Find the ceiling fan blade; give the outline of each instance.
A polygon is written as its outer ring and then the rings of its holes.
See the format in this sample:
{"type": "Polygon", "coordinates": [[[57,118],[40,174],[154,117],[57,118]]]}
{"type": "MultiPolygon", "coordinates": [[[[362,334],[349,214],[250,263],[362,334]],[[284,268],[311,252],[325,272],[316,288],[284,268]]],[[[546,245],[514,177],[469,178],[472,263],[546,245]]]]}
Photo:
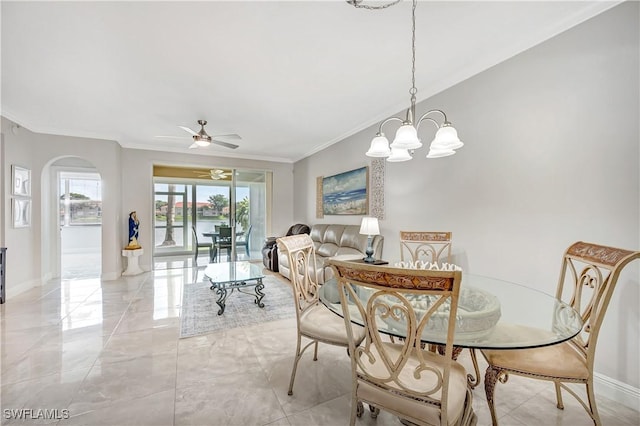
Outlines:
{"type": "Polygon", "coordinates": [[[198,135],[198,133],[187,127],[183,126],[177,126],[192,135],[198,135]]]}
{"type": "Polygon", "coordinates": [[[170,139],[178,139],[182,140],[191,139],[190,137],[186,136],[169,136],[162,135],[158,136],[154,136],[155,138],[170,139]]]}
{"type": "Polygon", "coordinates": [[[189,146],[189,149],[194,149],[199,147],[199,145],[198,144],[194,142],[194,143],[189,146]]]}
{"type": "Polygon", "coordinates": [[[235,149],[239,147],[238,145],[233,144],[213,139],[211,142],[217,144],[231,149],[235,149]]]}
{"type": "Polygon", "coordinates": [[[214,135],[211,137],[216,138],[223,138],[231,140],[238,140],[242,139],[240,135],[236,134],[226,134],[222,135],[214,135]]]}

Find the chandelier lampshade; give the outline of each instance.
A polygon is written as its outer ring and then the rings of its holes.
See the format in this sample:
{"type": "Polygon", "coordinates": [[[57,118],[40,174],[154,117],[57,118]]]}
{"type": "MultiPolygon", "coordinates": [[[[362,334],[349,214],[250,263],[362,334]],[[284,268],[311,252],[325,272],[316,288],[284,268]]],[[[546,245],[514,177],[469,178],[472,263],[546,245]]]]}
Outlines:
{"type": "Polygon", "coordinates": [[[367,156],[372,157],[389,157],[391,153],[388,140],[383,134],[378,134],[372,141],[369,149],[366,153],[367,156]]]}
{"type": "Polygon", "coordinates": [[[390,155],[387,159],[388,162],[401,162],[408,161],[412,159],[411,155],[407,149],[397,148],[392,147],[390,155]]]}
{"type": "Polygon", "coordinates": [[[391,146],[393,148],[397,148],[409,150],[410,149],[417,149],[423,146],[420,140],[417,135],[417,129],[410,123],[408,124],[404,124],[397,130],[395,138],[391,146]]]}
{"type": "Polygon", "coordinates": [[[439,158],[454,155],[455,153],[456,152],[452,149],[442,148],[440,149],[436,147],[435,149],[431,147],[428,154],[427,154],[426,158],[432,159],[433,158],[439,158]]]}
{"type": "Polygon", "coordinates": [[[451,126],[446,122],[436,133],[435,137],[431,144],[431,147],[434,147],[434,143],[438,148],[448,148],[454,150],[461,148],[464,144],[458,137],[456,129],[451,126]]]}

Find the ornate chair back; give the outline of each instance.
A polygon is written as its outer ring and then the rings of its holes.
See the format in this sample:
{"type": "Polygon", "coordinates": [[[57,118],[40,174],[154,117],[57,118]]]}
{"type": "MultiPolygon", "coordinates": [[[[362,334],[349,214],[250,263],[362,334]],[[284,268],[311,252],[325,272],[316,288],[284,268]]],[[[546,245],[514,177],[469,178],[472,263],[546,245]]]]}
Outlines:
{"type": "Polygon", "coordinates": [[[621,271],[630,262],[640,257],[640,252],[631,251],[583,242],[576,242],[567,249],[564,256],[557,290],[556,297],[567,302],[581,314],[584,324],[582,332],[571,341],[575,347],[585,358],[589,371],[592,372],[598,335],[608,306],[621,271]]]}
{"type": "Polygon", "coordinates": [[[424,261],[432,263],[451,263],[451,232],[404,231],[400,231],[401,261],[409,261],[413,262],[420,261],[424,261]]]}
{"type": "Polygon", "coordinates": [[[291,268],[291,279],[296,309],[296,316],[299,328],[300,318],[306,310],[319,303],[319,299],[318,286],[316,278],[312,272],[317,270],[316,264],[315,251],[313,241],[308,234],[297,234],[277,239],[278,250],[283,253],[287,253],[289,264],[291,268]]]}
{"type": "Polygon", "coordinates": [[[497,424],[494,400],[495,384],[499,381],[505,383],[509,374],[521,375],[526,377],[554,382],[558,409],[565,408],[560,389],[564,389],[577,399],[590,416],[596,425],[601,425],[594,392],[593,373],[597,339],[610,300],[621,272],[628,263],[640,257],[640,252],[599,245],[580,241],[571,245],[564,254],[557,288],[556,297],[572,306],[575,311],[558,310],[555,315],[575,315],[576,311],[581,315],[584,324],[581,332],[570,341],[554,346],[510,351],[490,350],[482,350],[483,354],[489,365],[485,375],[485,390],[493,424],[497,424]],[[586,403],[575,390],[565,384],[565,382],[586,384],[586,403]]]}
{"type": "MultiPolygon", "coordinates": [[[[319,302],[319,290],[317,278],[314,271],[317,271],[314,244],[309,234],[298,234],[277,239],[278,250],[287,255],[290,268],[290,278],[292,283],[294,300],[296,309],[297,331],[297,342],[296,353],[289,386],[288,394],[292,395],[297,366],[305,350],[314,345],[314,360],[318,359],[318,342],[344,347],[348,347],[349,343],[343,320],[337,315],[332,312],[323,304],[319,302]],[[302,336],[311,340],[302,348],[302,336]]],[[[364,338],[364,330],[359,326],[357,331],[352,331],[360,341],[364,338]]]]}
{"type": "Polygon", "coordinates": [[[334,260],[329,261],[338,280],[338,288],[350,343],[349,352],[351,357],[353,386],[356,401],[351,404],[366,402],[375,407],[388,410],[412,422],[447,425],[458,419],[473,416],[470,404],[470,392],[467,387],[464,368],[452,359],[453,341],[461,279],[461,271],[440,271],[384,267],[334,260]],[[421,349],[421,337],[435,326],[443,324],[446,331],[446,342],[443,355],[421,349]],[[405,338],[398,343],[389,343],[380,330],[379,324],[385,324],[382,329],[391,324],[405,338]],[[353,320],[365,327],[365,339],[359,346],[355,344],[349,324],[353,320]],[[455,364],[457,374],[454,383],[450,383],[451,371],[455,364]],[[414,303],[417,296],[424,300],[418,304],[414,303]],[[467,401],[469,406],[464,410],[467,401]]]}

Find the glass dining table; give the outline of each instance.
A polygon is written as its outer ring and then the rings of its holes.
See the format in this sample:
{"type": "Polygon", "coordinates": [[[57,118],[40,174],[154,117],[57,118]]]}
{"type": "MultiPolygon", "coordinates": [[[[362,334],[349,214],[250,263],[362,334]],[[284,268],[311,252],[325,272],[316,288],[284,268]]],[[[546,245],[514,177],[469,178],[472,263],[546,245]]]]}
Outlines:
{"type": "MultiPolygon", "coordinates": [[[[218,249],[219,242],[218,240],[220,236],[220,231],[212,231],[210,232],[203,232],[202,234],[203,236],[211,238],[212,242],[212,248],[213,252],[211,257],[215,263],[218,261],[218,255],[219,247],[218,249]]],[[[244,231],[237,231],[236,234],[236,238],[244,235],[244,231]]],[[[230,244],[230,242],[227,243],[230,244]]]]}
{"type": "MultiPolygon", "coordinates": [[[[474,387],[479,383],[479,371],[474,349],[525,349],[557,344],[571,339],[581,331],[583,324],[580,314],[570,306],[551,295],[533,288],[490,277],[463,273],[456,319],[456,329],[453,343],[457,350],[456,355],[463,348],[470,348],[475,370],[476,377],[469,376],[469,384],[474,387]]],[[[337,315],[343,316],[336,279],[331,279],[322,286],[319,294],[321,302],[337,315]]],[[[433,325],[426,327],[421,337],[422,344],[442,345],[446,343],[446,323],[439,321],[437,314],[432,317],[433,325]]],[[[405,337],[406,327],[395,320],[379,321],[377,325],[381,332],[390,336],[401,338],[405,337]]],[[[429,306],[428,296],[411,295],[408,298],[415,309],[419,311],[429,306]]],[[[354,304],[350,314],[352,322],[362,324],[362,319],[354,304]]],[[[366,303],[371,290],[359,289],[358,297],[366,303]]],[[[446,310],[444,304],[441,309],[446,310]]]]}

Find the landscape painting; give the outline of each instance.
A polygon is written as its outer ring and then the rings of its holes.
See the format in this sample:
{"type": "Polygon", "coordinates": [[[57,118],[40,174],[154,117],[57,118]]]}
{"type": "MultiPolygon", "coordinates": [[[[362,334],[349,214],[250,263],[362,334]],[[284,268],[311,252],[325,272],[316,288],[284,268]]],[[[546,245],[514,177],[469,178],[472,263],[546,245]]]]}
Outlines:
{"type": "Polygon", "coordinates": [[[354,170],[323,178],[322,187],[322,193],[323,213],[326,215],[366,215],[368,212],[368,167],[363,167],[354,170]]]}

